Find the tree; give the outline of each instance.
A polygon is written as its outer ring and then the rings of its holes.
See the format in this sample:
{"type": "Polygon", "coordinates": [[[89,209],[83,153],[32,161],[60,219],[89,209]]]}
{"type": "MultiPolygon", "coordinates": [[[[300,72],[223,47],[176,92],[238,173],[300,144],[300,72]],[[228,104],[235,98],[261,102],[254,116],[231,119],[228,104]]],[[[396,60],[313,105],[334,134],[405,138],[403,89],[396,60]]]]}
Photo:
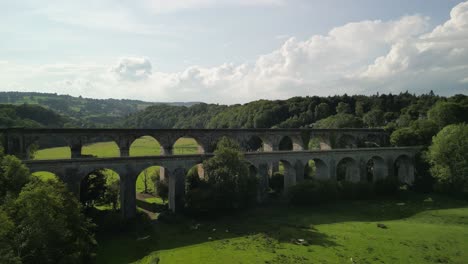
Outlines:
{"type": "Polygon", "coordinates": [[[359,128],[363,127],[363,123],[361,119],[350,114],[338,114],[336,115],[330,116],[315,123],[315,128],[359,128]]]}
{"type": "Polygon", "coordinates": [[[80,190],[80,200],[82,204],[86,207],[90,207],[94,206],[94,204],[100,200],[103,200],[106,192],[107,187],[106,182],[107,184],[106,174],[105,176],[104,170],[96,170],[83,179],[81,183],[80,190]]]}
{"type": "Polygon", "coordinates": [[[440,187],[448,191],[454,191],[458,193],[463,193],[468,196],[468,124],[460,124],[456,125],[451,125],[447,126],[443,129],[434,137],[427,153],[428,160],[431,165],[430,172],[436,179],[440,187]]]}
{"type": "Polygon", "coordinates": [[[367,124],[368,127],[380,127],[384,125],[385,124],[384,113],[382,110],[378,109],[373,109],[364,115],[363,118],[364,123],[367,124]]]}
{"type": "Polygon", "coordinates": [[[168,200],[169,188],[168,181],[166,178],[162,179],[161,180],[159,175],[156,176],[155,182],[156,192],[157,194],[163,201],[164,202],[168,200]]]}
{"type": "Polygon", "coordinates": [[[429,119],[434,121],[440,128],[442,128],[450,124],[454,124],[466,121],[468,120],[466,116],[466,109],[460,105],[456,103],[448,102],[444,102],[440,101],[433,106],[428,112],[429,119]]]}
{"type": "Polygon", "coordinates": [[[13,218],[16,225],[15,230],[14,248],[23,263],[89,263],[93,255],[96,244],[92,230],[94,226],[81,212],[81,208],[79,203],[67,189],[63,183],[56,181],[43,181],[34,179],[24,187],[13,205],[13,218]]]}
{"type": "Polygon", "coordinates": [[[19,159],[14,156],[8,155],[4,156],[0,153],[0,204],[8,197],[16,198],[25,184],[30,180],[30,174],[28,169],[19,159]]]}
{"type": "Polygon", "coordinates": [[[16,256],[12,242],[14,239],[15,232],[14,231],[15,226],[13,222],[10,218],[8,214],[7,214],[0,205],[0,259],[0,263],[11,264],[17,264],[21,263],[21,259],[17,256],[16,256]]]}
{"type": "Polygon", "coordinates": [[[243,208],[251,204],[256,199],[257,181],[255,176],[250,175],[247,163],[237,144],[224,136],[219,142],[212,158],[204,162],[203,165],[207,173],[206,178],[206,182],[211,192],[215,209],[221,210],[226,209],[234,209],[243,208]]]}
{"type": "Polygon", "coordinates": [[[107,204],[111,204],[114,211],[117,210],[120,194],[120,180],[118,179],[109,179],[111,180],[107,180],[107,185],[105,190],[103,202],[107,204]]]}
{"type": "Polygon", "coordinates": [[[326,103],[319,103],[315,108],[315,120],[319,120],[329,116],[330,114],[330,108],[328,104],[326,103]]]}
{"type": "Polygon", "coordinates": [[[337,115],[338,114],[344,114],[349,113],[351,112],[351,108],[349,104],[343,102],[339,102],[336,108],[337,115]]]}
{"type": "Polygon", "coordinates": [[[418,145],[417,135],[415,131],[411,128],[405,127],[406,128],[401,128],[396,130],[392,133],[390,137],[390,141],[393,146],[413,146],[418,145]]]}
{"type": "Polygon", "coordinates": [[[149,193],[148,187],[151,179],[151,177],[149,169],[145,169],[142,176],[143,176],[142,180],[144,185],[144,189],[143,193],[149,193]]]}
{"type": "Polygon", "coordinates": [[[432,138],[439,130],[437,125],[431,120],[424,119],[420,120],[417,120],[411,123],[410,127],[406,127],[395,130],[391,135],[390,140],[391,144],[395,146],[418,146],[416,145],[426,146],[430,144],[432,138]]]}

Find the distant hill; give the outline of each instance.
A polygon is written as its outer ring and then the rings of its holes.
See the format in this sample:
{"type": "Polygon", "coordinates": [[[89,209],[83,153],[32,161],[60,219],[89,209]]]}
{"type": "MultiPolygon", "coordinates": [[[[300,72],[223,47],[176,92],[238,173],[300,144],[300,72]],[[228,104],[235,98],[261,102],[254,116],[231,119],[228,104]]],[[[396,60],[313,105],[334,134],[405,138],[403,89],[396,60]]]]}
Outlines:
{"type": "Polygon", "coordinates": [[[38,105],[29,105],[25,104],[21,105],[8,105],[4,104],[0,106],[0,128],[11,127],[64,127],[66,123],[70,121],[69,119],[63,116],[58,114],[52,110],[42,107],[38,105]]]}
{"type": "Polygon", "coordinates": [[[0,92],[0,104],[12,104],[16,105],[25,104],[39,105],[45,107],[70,118],[73,125],[79,127],[91,127],[114,126],[121,119],[131,114],[145,109],[150,106],[155,105],[190,106],[200,103],[198,102],[171,102],[167,103],[157,102],[146,102],[137,100],[117,99],[95,99],[48,93],[24,92],[0,92]]]}

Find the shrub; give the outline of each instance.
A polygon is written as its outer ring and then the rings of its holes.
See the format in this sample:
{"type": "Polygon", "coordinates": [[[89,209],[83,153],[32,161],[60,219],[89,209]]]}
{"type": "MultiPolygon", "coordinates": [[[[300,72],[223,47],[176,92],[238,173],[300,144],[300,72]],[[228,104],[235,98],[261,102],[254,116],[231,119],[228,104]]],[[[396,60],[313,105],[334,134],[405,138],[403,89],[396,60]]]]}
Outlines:
{"type": "Polygon", "coordinates": [[[358,199],[356,200],[365,199],[369,199],[374,197],[374,187],[372,183],[363,182],[359,182],[355,183],[347,181],[342,181],[338,183],[338,191],[341,199],[349,199],[353,200],[358,199]]]}
{"type": "Polygon", "coordinates": [[[298,184],[289,188],[288,196],[290,203],[297,205],[305,205],[320,204],[336,200],[338,196],[337,186],[333,181],[306,180],[298,184]]]}
{"type": "Polygon", "coordinates": [[[374,184],[375,194],[381,196],[389,196],[397,194],[398,190],[399,190],[400,184],[396,178],[390,177],[386,177],[385,179],[381,179],[377,180],[374,184]]]}
{"type": "Polygon", "coordinates": [[[168,200],[169,189],[168,185],[168,181],[166,178],[161,180],[159,175],[157,175],[155,181],[156,193],[163,201],[164,203],[167,199],[168,200]]]}
{"type": "Polygon", "coordinates": [[[270,179],[270,183],[269,185],[272,190],[278,193],[282,191],[284,187],[284,175],[279,172],[275,172],[270,179]]]}

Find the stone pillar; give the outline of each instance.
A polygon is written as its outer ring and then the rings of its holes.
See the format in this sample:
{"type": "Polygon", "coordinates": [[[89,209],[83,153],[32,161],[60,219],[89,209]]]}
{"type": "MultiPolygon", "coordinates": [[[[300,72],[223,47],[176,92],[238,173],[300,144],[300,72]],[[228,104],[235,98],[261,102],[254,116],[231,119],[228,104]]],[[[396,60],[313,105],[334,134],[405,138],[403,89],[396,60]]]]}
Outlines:
{"type": "Polygon", "coordinates": [[[277,161],[273,162],[270,162],[268,165],[268,173],[271,178],[275,172],[279,172],[279,162],[277,161]]]}
{"type": "Polygon", "coordinates": [[[299,160],[295,163],[294,170],[295,168],[296,178],[296,182],[298,183],[304,181],[305,168],[305,164],[304,164],[299,160]]]}
{"type": "Polygon", "coordinates": [[[296,182],[297,177],[295,169],[291,165],[284,163],[284,189],[283,193],[286,194],[287,194],[289,187],[293,186],[297,183],[296,182]]]}
{"type": "Polygon", "coordinates": [[[161,145],[161,155],[173,155],[173,147],[172,145],[168,146],[165,146],[161,145]]]}
{"type": "Polygon", "coordinates": [[[257,172],[258,181],[257,198],[257,202],[260,203],[264,202],[267,197],[267,195],[269,187],[268,166],[268,164],[264,163],[263,163],[259,165],[257,172]]]}
{"type": "Polygon", "coordinates": [[[337,181],[337,167],[336,161],[332,158],[331,158],[328,165],[329,165],[328,170],[329,168],[329,178],[333,181],[337,181]]]}
{"type": "Polygon", "coordinates": [[[66,169],[64,173],[60,173],[56,172],[55,173],[58,178],[65,183],[69,191],[73,193],[77,198],[80,202],[81,181],[84,177],[84,175],[79,175],[79,173],[78,169],[74,168],[68,168],[70,169],[66,169]]]}
{"type": "Polygon", "coordinates": [[[120,136],[118,139],[118,143],[117,141],[120,151],[120,157],[126,157],[130,156],[129,153],[130,146],[133,140],[129,137],[125,136],[120,136]]]}
{"type": "Polygon", "coordinates": [[[166,173],[166,169],[164,167],[160,166],[159,172],[160,180],[165,180],[167,178],[166,173]]]}
{"type": "Polygon", "coordinates": [[[120,206],[121,214],[123,219],[130,219],[136,216],[136,177],[135,177],[129,173],[124,174],[122,172],[120,175],[120,206]]]}
{"type": "Polygon", "coordinates": [[[81,151],[82,147],[81,143],[74,143],[70,145],[71,154],[71,158],[80,158],[81,156],[81,151]]]}
{"type": "Polygon", "coordinates": [[[180,212],[184,209],[185,187],[185,179],[186,173],[183,168],[177,168],[173,170],[169,176],[169,193],[168,197],[169,203],[169,209],[173,212],[178,213],[176,212],[180,212]]]}

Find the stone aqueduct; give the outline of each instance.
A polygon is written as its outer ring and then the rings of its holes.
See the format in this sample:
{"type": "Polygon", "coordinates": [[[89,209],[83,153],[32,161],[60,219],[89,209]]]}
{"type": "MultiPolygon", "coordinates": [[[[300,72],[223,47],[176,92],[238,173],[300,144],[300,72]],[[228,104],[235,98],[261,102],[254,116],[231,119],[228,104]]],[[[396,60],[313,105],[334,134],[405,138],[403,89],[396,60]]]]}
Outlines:
{"type": "Polygon", "coordinates": [[[414,157],[419,150],[415,148],[400,148],[388,147],[388,135],[383,130],[375,129],[33,129],[11,128],[0,131],[4,136],[5,153],[21,157],[32,172],[45,171],[52,172],[65,182],[71,191],[79,195],[81,181],[94,170],[107,168],[115,171],[120,176],[120,200],[122,216],[128,219],[136,214],[136,181],[139,174],[148,167],[161,166],[169,182],[169,208],[177,212],[182,206],[185,190],[185,176],[189,169],[211,157],[217,141],[224,136],[234,139],[245,152],[245,157],[251,165],[251,172],[259,178],[258,200],[262,202],[268,188],[269,177],[279,162],[283,164],[285,189],[304,179],[304,171],[310,159],[316,162],[316,178],[339,180],[337,170],[339,164],[344,165],[344,178],[352,182],[375,180],[387,177],[397,177],[400,181],[410,184],[414,181],[414,157]],[[71,152],[71,159],[48,160],[29,160],[30,147],[44,139],[48,142],[57,142],[57,145],[69,145],[71,152]],[[83,157],[80,149],[86,144],[104,140],[114,140],[120,149],[120,157],[110,158],[83,157]],[[161,147],[161,156],[130,157],[129,152],[132,142],[143,136],[150,136],[157,140],[161,147]],[[193,137],[199,145],[199,154],[187,155],[173,155],[173,144],[181,137],[193,137]],[[261,140],[261,149],[253,148],[251,144],[253,138],[261,140]],[[310,139],[315,139],[320,148],[308,149],[310,139]],[[286,139],[290,140],[289,149],[283,150],[280,143],[286,139]],[[368,178],[368,163],[372,161],[372,179],[368,178]]]}

